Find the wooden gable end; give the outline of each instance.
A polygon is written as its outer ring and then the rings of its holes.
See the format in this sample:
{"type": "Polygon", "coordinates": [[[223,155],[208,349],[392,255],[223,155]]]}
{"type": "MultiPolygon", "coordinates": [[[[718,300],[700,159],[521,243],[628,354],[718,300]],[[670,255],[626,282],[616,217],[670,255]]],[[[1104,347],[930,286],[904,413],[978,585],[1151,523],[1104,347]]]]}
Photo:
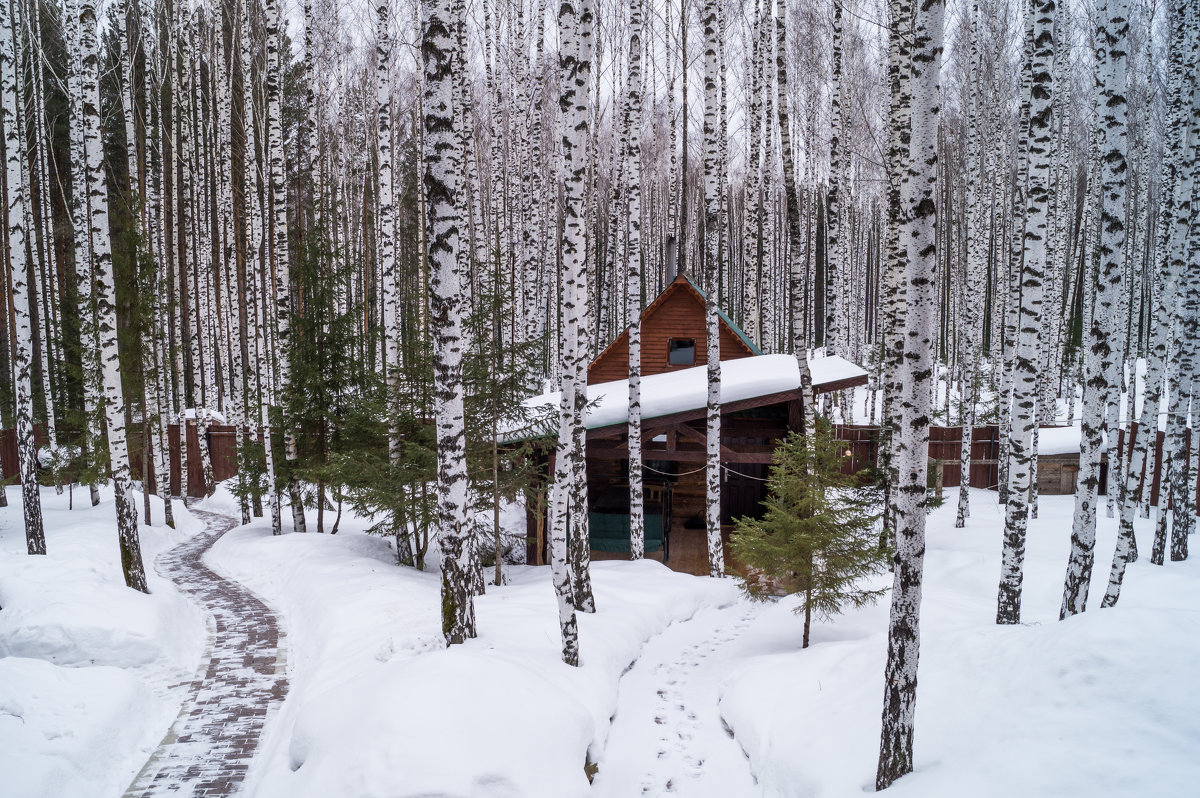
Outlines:
{"type": "MultiPolygon", "coordinates": [[[[685,277],[679,276],[642,312],[642,375],[647,376],[703,365],[707,362],[707,348],[704,299],[685,277]],[[668,342],[672,339],[690,339],[695,341],[695,357],[692,363],[684,365],[670,365],[668,358],[668,342]]],[[[588,384],[594,384],[628,378],[629,350],[627,329],[593,360],[588,369],[588,384]]],[[[721,360],[728,360],[751,356],[756,354],[741,336],[723,319],[719,319],[721,360]]]]}

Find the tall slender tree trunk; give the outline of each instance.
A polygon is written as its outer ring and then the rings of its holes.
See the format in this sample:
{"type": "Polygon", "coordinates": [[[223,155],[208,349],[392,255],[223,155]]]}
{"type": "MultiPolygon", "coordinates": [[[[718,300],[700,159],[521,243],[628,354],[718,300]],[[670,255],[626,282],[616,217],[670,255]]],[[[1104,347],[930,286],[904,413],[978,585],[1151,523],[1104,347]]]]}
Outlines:
{"type": "Polygon", "coordinates": [[[28,185],[26,172],[24,128],[17,125],[18,110],[22,104],[21,82],[18,78],[20,27],[20,3],[4,4],[0,11],[0,124],[3,128],[6,168],[5,203],[8,225],[8,263],[11,280],[11,304],[15,334],[15,359],[16,428],[27,548],[28,554],[46,554],[46,540],[41,510],[37,452],[33,424],[33,391],[32,376],[33,338],[31,306],[34,302],[28,277],[29,265],[26,255],[26,231],[25,226],[28,185]]]}
{"type": "Polygon", "coordinates": [[[99,68],[100,63],[95,0],[81,0],[79,7],[81,72],[80,83],[83,135],[89,198],[89,225],[93,251],[95,289],[103,380],[105,414],[108,430],[109,454],[115,500],[122,565],[127,586],[142,592],[148,592],[139,542],[136,509],[133,499],[126,431],[126,412],[118,350],[115,288],[110,242],[107,187],[103,163],[103,147],[100,114],[99,68]]]}
{"type": "MultiPolygon", "coordinates": [[[[298,457],[296,430],[284,411],[290,383],[290,344],[292,311],[286,177],[282,120],[282,93],[283,67],[281,63],[280,14],[279,0],[267,0],[265,7],[267,34],[267,63],[268,145],[271,186],[271,204],[274,220],[274,243],[272,257],[274,265],[276,328],[276,367],[275,394],[280,407],[280,416],[284,435],[285,457],[293,466],[298,457]]],[[[288,487],[295,532],[306,532],[303,501],[300,493],[298,480],[294,473],[289,473],[288,487]]]]}
{"type": "Polygon", "coordinates": [[[705,38],[704,61],[704,87],[705,109],[703,130],[704,152],[704,191],[705,209],[703,245],[703,271],[705,286],[705,310],[707,347],[706,482],[706,498],[705,509],[709,571],[709,576],[722,577],[725,570],[721,524],[721,398],[720,331],[717,304],[719,275],[720,175],[718,128],[719,101],[718,92],[719,73],[723,66],[718,59],[718,35],[717,0],[705,0],[702,21],[705,38]]]}
{"type": "Polygon", "coordinates": [[[843,69],[843,45],[842,2],[834,2],[833,7],[832,36],[832,64],[830,94],[830,163],[829,182],[825,197],[825,220],[826,244],[824,344],[829,354],[846,355],[846,325],[842,315],[844,270],[850,266],[846,257],[846,237],[841,228],[842,212],[841,190],[843,182],[843,148],[841,140],[844,120],[842,115],[843,69]]]}
{"type": "Polygon", "coordinates": [[[931,393],[936,373],[934,358],[937,272],[936,193],[944,4],[938,0],[928,0],[913,12],[911,63],[912,107],[910,141],[901,201],[907,262],[904,278],[906,310],[902,331],[903,358],[893,383],[901,387],[896,396],[898,428],[893,429],[893,456],[899,479],[896,486],[895,557],[879,759],[875,787],[881,791],[913,769],[913,743],[920,630],[919,617],[922,594],[931,393]]]}
{"type": "Polygon", "coordinates": [[[430,318],[434,344],[434,407],[437,438],[438,484],[436,511],[439,544],[442,555],[442,630],[448,644],[461,643],[476,636],[469,556],[470,536],[467,515],[467,484],[462,376],[461,371],[463,348],[462,315],[464,276],[459,254],[462,213],[461,143],[454,125],[456,82],[466,78],[456,32],[461,22],[461,5],[451,0],[426,0],[420,35],[424,81],[424,186],[428,219],[428,254],[430,265],[430,318]]]}
{"type": "MultiPolygon", "coordinates": [[[[1108,0],[1099,14],[1095,32],[1096,49],[1095,108],[1102,138],[1100,164],[1101,224],[1099,278],[1095,287],[1093,315],[1084,340],[1083,382],[1084,386],[1080,457],[1070,555],[1067,567],[1060,619],[1085,611],[1093,567],[1100,474],[1100,459],[1106,410],[1116,410],[1108,404],[1115,345],[1114,312],[1125,265],[1126,100],[1125,95],[1128,0],[1108,0]]],[[[1115,438],[1118,426],[1115,411],[1108,419],[1108,436],[1115,438]]],[[[1117,458],[1109,457],[1109,469],[1117,470],[1117,458]]]]}
{"type": "Polygon", "coordinates": [[[645,541],[640,387],[641,359],[642,258],[641,223],[641,143],[643,78],[642,73],[643,27],[643,0],[631,0],[629,27],[629,62],[627,110],[628,130],[626,147],[623,155],[629,175],[626,195],[628,233],[624,255],[626,271],[626,302],[629,319],[628,336],[629,345],[628,396],[629,407],[628,430],[630,505],[630,554],[633,561],[644,557],[645,541]]]}
{"type": "Polygon", "coordinates": [[[775,52],[778,88],[778,121],[782,153],[788,241],[789,287],[791,296],[793,347],[800,374],[801,431],[808,438],[815,429],[815,415],[811,374],[808,361],[807,343],[802,317],[804,308],[802,278],[802,235],[800,206],[795,177],[795,169],[787,95],[789,86],[786,54],[786,6],[775,19],[776,35],[775,52]]]}
{"type": "Polygon", "coordinates": [[[590,119],[593,64],[594,10],[592,0],[580,0],[574,31],[575,60],[572,68],[561,75],[564,82],[574,79],[576,89],[565,107],[560,94],[560,110],[565,128],[573,120],[573,129],[580,135],[578,148],[568,148],[564,137],[563,152],[564,174],[564,205],[578,201],[576,214],[564,213],[563,254],[564,271],[572,274],[573,280],[564,280],[564,293],[572,283],[576,301],[573,331],[575,339],[571,362],[574,370],[571,433],[574,440],[570,452],[570,493],[571,510],[568,537],[568,554],[575,610],[593,614],[595,605],[590,579],[590,535],[589,530],[585,416],[587,372],[592,344],[592,314],[589,307],[590,283],[589,253],[595,254],[595,236],[588,235],[588,223],[595,229],[596,192],[594,186],[597,139],[598,105],[590,119]],[[579,244],[569,248],[566,241],[575,236],[579,244]]]}
{"type": "Polygon", "coordinates": [[[1030,113],[1028,177],[1018,333],[1015,355],[1012,406],[1012,427],[1009,439],[1009,488],[1005,512],[1002,567],[997,606],[997,624],[1019,623],[1025,542],[1030,509],[1029,498],[1035,449],[1034,435],[1037,424],[1036,410],[1040,325],[1043,301],[1043,280],[1046,272],[1048,224],[1052,100],[1053,26],[1054,0],[1031,0],[1029,34],[1032,45],[1027,94],[1030,113]]]}

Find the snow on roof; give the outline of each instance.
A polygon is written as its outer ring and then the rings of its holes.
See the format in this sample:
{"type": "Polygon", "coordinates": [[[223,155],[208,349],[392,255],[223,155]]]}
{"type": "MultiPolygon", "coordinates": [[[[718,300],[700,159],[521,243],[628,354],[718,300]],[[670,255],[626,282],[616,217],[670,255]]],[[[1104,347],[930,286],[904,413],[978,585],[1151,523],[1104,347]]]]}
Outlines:
{"type": "MultiPolygon", "coordinates": [[[[788,354],[769,354],[729,360],[721,363],[721,402],[726,403],[740,401],[798,389],[800,385],[799,368],[795,356],[788,354]]],[[[703,365],[667,373],[642,377],[641,383],[642,418],[647,419],[704,408],[707,404],[707,367],[703,365]]],[[[585,424],[588,430],[628,422],[628,380],[588,385],[588,408],[585,424]]],[[[866,370],[838,356],[811,357],[809,362],[814,388],[847,379],[866,376],[866,370]]],[[[529,408],[558,407],[560,393],[554,391],[525,401],[529,408]]]]}
{"type": "Polygon", "coordinates": [[[217,410],[208,408],[187,408],[182,412],[186,420],[194,420],[198,418],[198,415],[206,415],[210,422],[220,424],[227,424],[227,420],[224,414],[217,410]]]}
{"type": "Polygon", "coordinates": [[[1080,452],[1081,430],[1078,424],[1059,427],[1041,427],[1038,432],[1038,455],[1060,455],[1080,452]]]}

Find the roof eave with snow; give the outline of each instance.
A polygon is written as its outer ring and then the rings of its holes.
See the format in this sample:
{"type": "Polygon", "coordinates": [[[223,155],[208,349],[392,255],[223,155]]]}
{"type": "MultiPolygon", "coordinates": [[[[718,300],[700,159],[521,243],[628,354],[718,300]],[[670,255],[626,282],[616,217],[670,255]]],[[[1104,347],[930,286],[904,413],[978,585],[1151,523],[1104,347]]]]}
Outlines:
{"type": "MultiPolygon", "coordinates": [[[[723,405],[754,404],[754,400],[769,399],[784,401],[799,397],[800,381],[799,366],[795,356],[788,354],[768,354],[730,360],[721,362],[721,400],[723,405]]],[[[707,405],[707,366],[701,366],[643,377],[641,381],[641,407],[643,421],[704,409],[707,405]]],[[[584,424],[589,431],[628,424],[628,380],[618,380],[588,386],[588,408],[584,424]]],[[[822,356],[808,359],[814,392],[818,394],[867,384],[868,376],[864,369],[838,356],[822,356]]],[[[549,392],[526,401],[528,407],[558,407],[560,392],[549,392]]]]}

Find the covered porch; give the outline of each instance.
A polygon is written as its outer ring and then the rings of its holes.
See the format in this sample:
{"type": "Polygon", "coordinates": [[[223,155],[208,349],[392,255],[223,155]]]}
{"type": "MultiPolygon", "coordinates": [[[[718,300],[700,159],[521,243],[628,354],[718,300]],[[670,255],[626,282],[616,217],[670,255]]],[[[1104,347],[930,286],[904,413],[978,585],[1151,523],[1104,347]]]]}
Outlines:
{"type": "MultiPolygon", "coordinates": [[[[708,574],[707,535],[705,529],[707,377],[705,366],[645,377],[642,381],[642,448],[647,557],[661,561],[674,570],[699,575],[708,574]]],[[[761,517],[768,469],[779,441],[802,424],[799,367],[792,355],[762,355],[722,362],[721,465],[721,534],[726,542],[737,517],[761,517]]],[[[629,514],[628,381],[620,380],[588,386],[589,407],[586,414],[588,505],[592,560],[629,558],[629,514]]],[[[867,372],[840,357],[820,357],[809,360],[814,395],[867,384],[867,372]]],[[[529,563],[548,563],[548,517],[528,514],[529,563]]],[[[531,399],[534,405],[557,405],[558,392],[531,399]]],[[[543,456],[548,473],[553,473],[553,450],[543,456]]]]}

